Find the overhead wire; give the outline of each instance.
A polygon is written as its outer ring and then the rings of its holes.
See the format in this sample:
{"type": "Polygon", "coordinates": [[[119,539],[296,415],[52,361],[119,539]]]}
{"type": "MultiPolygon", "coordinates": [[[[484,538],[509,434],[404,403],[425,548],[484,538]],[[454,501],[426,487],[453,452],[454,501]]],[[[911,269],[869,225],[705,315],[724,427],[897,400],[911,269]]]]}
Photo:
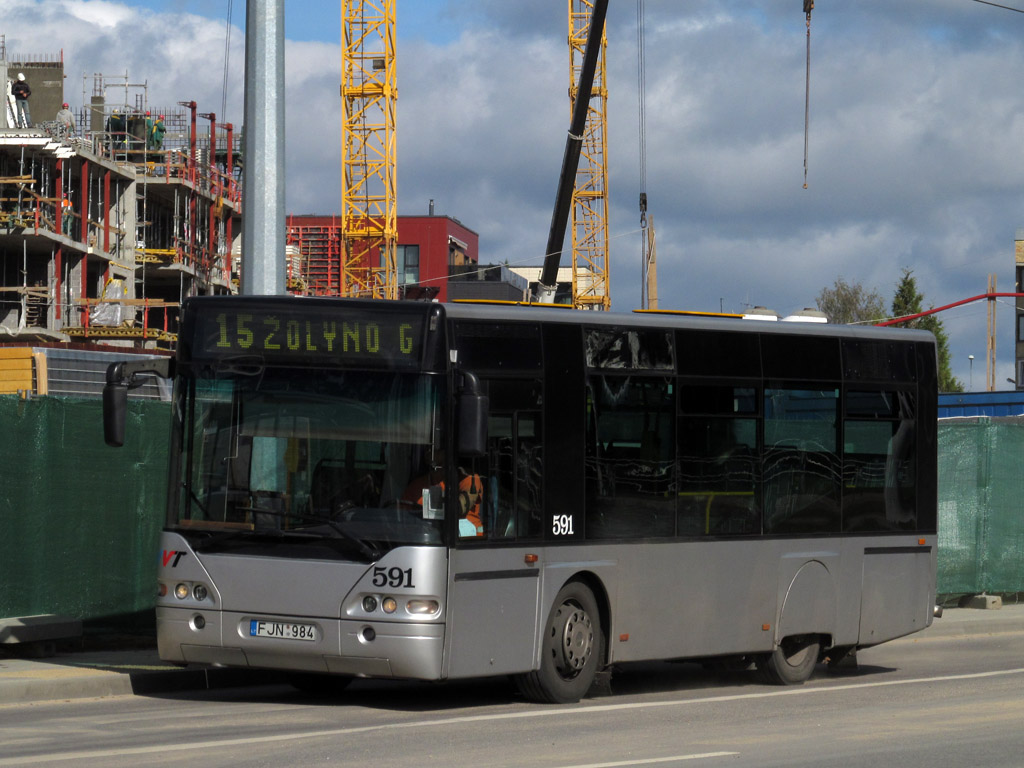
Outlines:
{"type": "Polygon", "coordinates": [[[985,0],[973,0],[976,2],[987,5],[1020,13],[1024,13],[1024,9],[1003,5],[985,0]]]}

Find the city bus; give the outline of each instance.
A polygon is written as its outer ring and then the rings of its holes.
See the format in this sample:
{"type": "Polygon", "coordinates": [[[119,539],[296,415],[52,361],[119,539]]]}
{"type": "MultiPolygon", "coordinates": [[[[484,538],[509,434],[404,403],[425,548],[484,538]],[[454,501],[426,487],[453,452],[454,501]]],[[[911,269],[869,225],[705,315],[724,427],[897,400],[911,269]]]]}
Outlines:
{"type": "Polygon", "coordinates": [[[111,365],[104,394],[104,436],[112,446],[123,442],[127,391],[154,374],[173,379],[172,447],[166,524],[161,534],[156,615],[159,656],[166,661],[281,670],[299,685],[340,689],[355,677],[429,680],[511,675],[526,698],[543,702],[577,702],[613,666],[639,661],[689,659],[759,670],[768,683],[801,684],[821,661],[855,660],[855,651],[922,630],[934,619],[936,582],[936,344],[928,332],[646,312],[614,314],[550,307],[295,297],[210,297],[186,300],[174,359],[111,365]]]}

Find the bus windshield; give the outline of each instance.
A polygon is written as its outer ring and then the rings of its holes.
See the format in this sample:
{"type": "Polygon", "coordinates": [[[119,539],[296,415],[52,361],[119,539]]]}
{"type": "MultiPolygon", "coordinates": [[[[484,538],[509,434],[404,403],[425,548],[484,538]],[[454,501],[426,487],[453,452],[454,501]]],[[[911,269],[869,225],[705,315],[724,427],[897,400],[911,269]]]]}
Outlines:
{"type": "Polygon", "coordinates": [[[422,487],[412,494],[407,489],[441,454],[435,438],[440,432],[439,377],[415,373],[235,365],[224,364],[180,381],[178,397],[183,421],[179,503],[170,513],[169,525],[182,529],[233,532],[289,539],[341,539],[354,544],[369,559],[396,545],[441,543],[443,513],[437,496],[424,503],[422,487]]]}

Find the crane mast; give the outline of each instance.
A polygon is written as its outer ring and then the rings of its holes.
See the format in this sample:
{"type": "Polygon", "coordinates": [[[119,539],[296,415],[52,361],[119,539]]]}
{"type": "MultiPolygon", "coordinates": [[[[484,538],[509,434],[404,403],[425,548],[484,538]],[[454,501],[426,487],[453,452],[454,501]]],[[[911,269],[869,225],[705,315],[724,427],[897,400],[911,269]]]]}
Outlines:
{"type": "MultiPolygon", "coordinates": [[[[600,45],[588,106],[579,164],[576,175],[571,208],[572,256],[572,293],[574,306],[579,309],[610,310],[609,264],[607,140],[606,36],[602,22],[600,45]]],[[[586,45],[594,13],[595,0],[569,0],[568,8],[570,60],[570,100],[571,110],[575,107],[586,45]]]]}
{"type": "Polygon", "coordinates": [[[341,92],[343,107],[342,134],[342,229],[343,246],[340,295],[392,299],[398,297],[396,253],[397,236],[396,165],[396,0],[342,0],[342,77],[341,92]]]}

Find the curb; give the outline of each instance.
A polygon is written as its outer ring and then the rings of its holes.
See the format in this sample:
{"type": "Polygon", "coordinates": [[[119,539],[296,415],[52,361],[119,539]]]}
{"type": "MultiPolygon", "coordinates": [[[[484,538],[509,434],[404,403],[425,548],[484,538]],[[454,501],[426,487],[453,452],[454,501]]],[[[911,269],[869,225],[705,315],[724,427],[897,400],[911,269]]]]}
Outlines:
{"type": "Polygon", "coordinates": [[[913,637],[917,636],[928,638],[986,635],[1008,633],[1019,633],[1024,632],[1024,615],[1020,618],[1001,619],[991,618],[980,618],[968,621],[949,621],[944,623],[942,618],[934,619],[932,625],[916,635],[908,636],[913,637]]]}

